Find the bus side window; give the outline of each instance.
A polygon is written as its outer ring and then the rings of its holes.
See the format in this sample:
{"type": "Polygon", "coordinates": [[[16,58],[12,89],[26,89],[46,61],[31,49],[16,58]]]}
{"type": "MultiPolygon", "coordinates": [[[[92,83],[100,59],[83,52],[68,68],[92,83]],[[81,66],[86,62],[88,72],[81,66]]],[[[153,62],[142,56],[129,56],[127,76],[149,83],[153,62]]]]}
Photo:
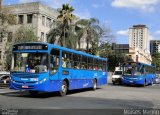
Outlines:
{"type": "Polygon", "coordinates": [[[53,49],[52,48],[50,55],[50,74],[53,74],[57,72],[59,65],[59,50],[53,49]]]}
{"type": "Polygon", "coordinates": [[[101,71],[102,71],[102,69],[103,61],[99,60],[98,61],[98,70],[101,71]]]}
{"type": "Polygon", "coordinates": [[[62,55],[62,67],[65,68],[72,68],[72,54],[67,52],[63,52],[62,55]]]}
{"type": "Polygon", "coordinates": [[[88,58],[88,68],[89,70],[93,70],[93,58],[88,58]]]}
{"type": "Polygon", "coordinates": [[[82,64],[81,69],[87,69],[87,57],[86,56],[82,56],[82,64]]]}
{"type": "Polygon", "coordinates": [[[81,56],[79,55],[74,54],[73,57],[73,67],[76,69],[80,69],[81,67],[81,56]]]}
{"type": "Polygon", "coordinates": [[[98,60],[96,59],[94,59],[94,70],[98,70],[98,60]]]}

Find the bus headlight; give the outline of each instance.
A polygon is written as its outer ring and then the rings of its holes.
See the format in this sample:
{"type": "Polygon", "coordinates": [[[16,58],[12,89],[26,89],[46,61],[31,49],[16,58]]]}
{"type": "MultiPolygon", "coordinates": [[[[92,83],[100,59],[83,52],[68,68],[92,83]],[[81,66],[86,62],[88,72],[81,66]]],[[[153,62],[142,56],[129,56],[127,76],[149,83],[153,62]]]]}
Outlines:
{"type": "Polygon", "coordinates": [[[46,78],[45,78],[40,81],[38,82],[41,84],[46,81],[46,78]]]}

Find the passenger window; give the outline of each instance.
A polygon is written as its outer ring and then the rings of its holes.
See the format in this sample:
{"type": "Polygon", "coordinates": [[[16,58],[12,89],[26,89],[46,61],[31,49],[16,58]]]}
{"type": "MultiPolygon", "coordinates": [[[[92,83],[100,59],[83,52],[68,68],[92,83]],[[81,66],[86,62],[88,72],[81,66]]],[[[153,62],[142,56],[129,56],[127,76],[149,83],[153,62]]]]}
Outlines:
{"type": "Polygon", "coordinates": [[[89,70],[93,70],[93,58],[88,58],[88,68],[89,70]]]}
{"type": "Polygon", "coordinates": [[[51,50],[50,59],[50,74],[53,74],[57,72],[59,65],[59,55],[60,57],[59,53],[60,55],[59,50],[53,49],[51,50]]]}
{"type": "Polygon", "coordinates": [[[98,61],[98,70],[101,71],[102,71],[103,61],[99,60],[98,61]]]}
{"type": "Polygon", "coordinates": [[[62,67],[65,68],[72,68],[72,54],[67,52],[63,52],[62,55],[62,67]]]}
{"type": "Polygon", "coordinates": [[[87,69],[87,57],[83,56],[82,57],[82,62],[81,69],[87,69]]]}
{"type": "Polygon", "coordinates": [[[92,69],[97,70],[98,70],[98,60],[96,59],[94,59],[94,68],[92,69]]]}
{"type": "Polygon", "coordinates": [[[81,60],[81,56],[79,55],[74,54],[73,57],[73,67],[76,69],[80,69],[81,67],[81,62],[80,64],[81,60]]]}

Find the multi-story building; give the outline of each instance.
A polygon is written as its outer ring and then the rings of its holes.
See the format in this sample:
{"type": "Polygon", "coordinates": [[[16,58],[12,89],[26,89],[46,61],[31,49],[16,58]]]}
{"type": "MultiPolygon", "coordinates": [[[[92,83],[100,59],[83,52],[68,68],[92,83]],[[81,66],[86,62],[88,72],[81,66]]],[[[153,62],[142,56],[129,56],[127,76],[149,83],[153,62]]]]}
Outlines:
{"type": "Polygon", "coordinates": [[[129,46],[133,48],[138,48],[142,50],[148,50],[149,44],[149,40],[148,35],[149,37],[148,29],[149,28],[145,26],[147,25],[133,25],[133,27],[129,28],[129,46]]]}
{"type": "Polygon", "coordinates": [[[128,55],[130,57],[131,57],[132,60],[136,62],[136,61],[148,64],[151,64],[152,59],[151,58],[150,54],[143,52],[145,51],[138,48],[135,48],[129,47],[129,44],[117,44],[113,43],[112,46],[112,50],[116,53],[122,53],[128,55]]]}
{"type": "Polygon", "coordinates": [[[160,40],[151,40],[150,43],[150,50],[151,54],[156,52],[159,53],[160,53],[160,40]]]}
{"type": "Polygon", "coordinates": [[[118,44],[112,43],[112,50],[116,53],[121,53],[128,54],[129,52],[129,44],[118,44]]]}
{"type": "MultiPolygon", "coordinates": [[[[4,8],[8,8],[10,12],[16,16],[17,24],[15,26],[15,30],[16,30],[21,26],[25,26],[31,28],[35,34],[39,39],[41,41],[46,42],[46,35],[49,31],[54,25],[54,21],[55,22],[58,15],[58,14],[57,10],[44,5],[39,2],[31,2],[33,3],[28,3],[12,5],[4,6],[4,8]]],[[[14,27],[12,26],[11,26],[12,28],[14,27]]]]}
{"type": "Polygon", "coordinates": [[[148,27],[145,26],[147,25],[133,25],[133,27],[129,28],[129,45],[130,49],[129,54],[130,52],[131,57],[133,57],[133,60],[137,60],[137,58],[139,62],[148,63],[146,64],[151,64],[152,59],[149,51],[149,32],[148,27]]]}
{"type": "Polygon", "coordinates": [[[11,26],[7,26],[9,32],[7,36],[4,37],[0,36],[0,58],[1,62],[3,62],[5,57],[4,58],[5,48],[6,44],[8,40],[12,40],[13,35],[19,28],[23,26],[24,27],[30,28],[38,38],[39,41],[46,42],[47,40],[46,38],[47,34],[54,25],[55,27],[54,22],[55,22],[58,15],[58,14],[57,10],[44,5],[39,2],[34,2],[30,3],[18,4],[5,6],[2,8],[7,9],[8,9],[10,13],[14,14],[16,18],[16,24],[11,26]]]}

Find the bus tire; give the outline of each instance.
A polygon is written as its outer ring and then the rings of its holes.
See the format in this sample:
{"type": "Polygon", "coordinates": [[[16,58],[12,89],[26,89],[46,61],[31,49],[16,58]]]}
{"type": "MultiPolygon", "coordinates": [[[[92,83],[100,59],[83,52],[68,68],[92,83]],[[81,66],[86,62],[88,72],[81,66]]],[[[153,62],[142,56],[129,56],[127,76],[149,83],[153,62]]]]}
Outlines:
{"type": "Polygon", "coordinates": [[[63,81],[61,88],[60,95],[61,96],[65,96],[67,94],[68,88],[66,81],[63,81]]]}
{"type": "Polygon", "coordinates": [[[93,88],[91,88],[95,91],[97,88],[97,80],[95,78],[93,81],[93,88]]]}
{"type": "Polygon", "coordinates": [[[146,86],[147,84],[146,78],[143,85],[144,88],[146,86]]]}
{"type": "Polygon", "coordinates": [[[38,95],[38,91],[29,91],[29,92],[31,96],[35,96],[38,95]]]}

